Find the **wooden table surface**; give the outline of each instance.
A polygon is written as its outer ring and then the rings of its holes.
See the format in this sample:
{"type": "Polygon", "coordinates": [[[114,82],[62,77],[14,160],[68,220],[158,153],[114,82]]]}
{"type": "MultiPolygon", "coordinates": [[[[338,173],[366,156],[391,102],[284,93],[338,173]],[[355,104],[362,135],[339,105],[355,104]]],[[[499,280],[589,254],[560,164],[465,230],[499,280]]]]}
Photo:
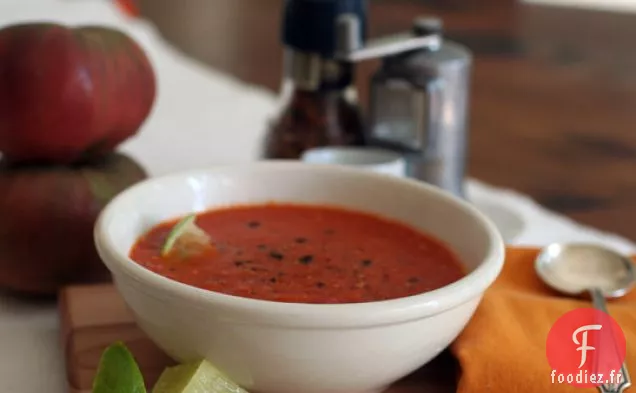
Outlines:
{"type": "MultiPolygon", "coordinates": [[[[480,180],[526,193],[545,206],[587,224],[618,233],[636,241],[636,153],[636,14],[623,14],[519,4],[512,0],[371,0],[371,37],[406,30],[415,16],[431,14],[444,18],[447,37],[467,45],[476,55],[471,108],[469,173],[480,180]]],[[[282,0],[141,0],[141,13],[154,22],[165,37],[188,54],[215,68],[247,81],[277,91],[280,83],[282,58],[279,29],[282,0]]],[[[367,92],[366,81],[376,64],[370,63],[361,67],[358,73],[358,85],[363,102],[367,92]]]]}

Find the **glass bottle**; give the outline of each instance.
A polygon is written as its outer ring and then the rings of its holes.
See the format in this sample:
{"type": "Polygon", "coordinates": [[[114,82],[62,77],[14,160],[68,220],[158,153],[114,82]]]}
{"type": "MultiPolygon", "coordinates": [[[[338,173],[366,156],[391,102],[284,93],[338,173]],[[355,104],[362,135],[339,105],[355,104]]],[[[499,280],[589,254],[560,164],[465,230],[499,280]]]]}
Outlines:
{"type": "MultiPolygon", "coordinates": [[[[283,40],[286,47],[282,95],[283,107],[278,117],[270,126],[264,140],[263,156],[267,159],[298,159],[304,151],[315,147],[343,145],[358,146],[365,144],[365,128],[356,97],[354,79],[355,63],[335,59],[339,44],[338,29],[338,21],[342,16],[355,17],[365,27],[366,5],[362,0],[345,1],[339,0],[288,0],[284,9],[283,26],[283,40]]],[[[364,35],[364,27],[359,34],[364,35]]]]}
{"type": "Polygon", "coordinates": [[[355,92],[352,85],[353,75],[353,64],[328,60],[321,62],[319,81],[311,86],[292,80],[285,81],[283,89],[284,107],[278,118],[270,127],[265,143],[265,159],[298,159],[305,150],[316,147],[336,145],[364,145],[364,124],[355,97],[355,92]]]}

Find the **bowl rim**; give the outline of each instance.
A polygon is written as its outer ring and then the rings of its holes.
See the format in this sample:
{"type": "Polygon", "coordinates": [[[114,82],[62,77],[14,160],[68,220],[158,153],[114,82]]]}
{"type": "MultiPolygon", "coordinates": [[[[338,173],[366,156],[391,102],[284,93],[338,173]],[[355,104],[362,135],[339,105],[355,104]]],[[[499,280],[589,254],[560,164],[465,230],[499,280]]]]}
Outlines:
{"type": "Polygon", "coordinates": [[[335,327],[383,325],[434,315],[481,297],[483,293],[495,280],[503,268],[505,252],[505,245],[500,233],[492,221],[470,203],[436,187],[413,179],[394,177],[357,168],[330,164],[317,164],[294,161],[269,160],[245,163],[213,166],[207,168],[181,171],[144,180],[128,188],[112,199],[100,213],[94,227],[94,242],[102,261],[113,274],[116,287],[118,286],[117,275],[123,274],[137,282],[159,290],[164,296],[182,299],[194,305],[208,306],[212,304],[237,311],[257,313],[265,317],[286,317],[302,324],[304,318],[309,326],[335,327]],[[129,250],[124,250],[116,245],[112,237],[106,230],[106,223],[118,215],[119,205],[141,190],[162,183],[183,178],[221,173],[270,171],[274,172],[299,171],[319,173],[338,173],[365,178],[388,185],[401,184],[423,194],[449,202],[476,220],[488,236],[488,253],[476,268],[455,282],[434,290],[406,297],[372,302],[329,304],[289,303],[241,297],[208,290],[181,283],[146,269],[128,257],[129,250]]]}

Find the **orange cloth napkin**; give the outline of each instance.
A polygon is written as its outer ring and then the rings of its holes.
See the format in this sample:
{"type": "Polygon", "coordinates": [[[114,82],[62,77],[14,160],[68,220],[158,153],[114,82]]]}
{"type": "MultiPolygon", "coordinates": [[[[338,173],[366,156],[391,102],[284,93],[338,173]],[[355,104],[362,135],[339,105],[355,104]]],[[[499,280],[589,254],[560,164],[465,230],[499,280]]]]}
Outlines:
{"type": "MultiPolygon", "coordinates": [[[[503,270],[499,278],[487,292],[473,319],[451,347],[451,351],[459,361],[461,371],[457,393],[525,393],[562,392],[573,393],[596,392],[596,389],[575,388],[565,384],[552,383],[551,370],[546,357],[546,340],[549,330],[557,319],[567,312],[577,308],[591,308],[591,302],[564,297],[547,288],[534,273],[534,260],[538,253],[537,249],[509,248],[503,270]]],[[[627,344],[627,366],[632,378],[636,377],[636,289],[623,298],[609,302],[608,312],[618,323],[624,332],[627,344]]],[[[636,392],[636,383],[628,391],[632,389],[636,392]]]]}

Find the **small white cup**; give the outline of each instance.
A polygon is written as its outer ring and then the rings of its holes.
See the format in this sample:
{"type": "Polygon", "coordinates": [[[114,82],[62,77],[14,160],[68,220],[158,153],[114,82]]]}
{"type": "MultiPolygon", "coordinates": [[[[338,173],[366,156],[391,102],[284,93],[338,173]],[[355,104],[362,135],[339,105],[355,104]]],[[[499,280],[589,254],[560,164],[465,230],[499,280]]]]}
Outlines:
{"type": "Polygon", "coordinates": [[[406,162],[400,154],[389,150],[379,148],[363,147],[334,146],[310,149],[304,152],[301,157],[302,162],[317,164],[323,164],[342,165],[355,167],[375,172],[398,177],[406,177],[406,162]]]}

